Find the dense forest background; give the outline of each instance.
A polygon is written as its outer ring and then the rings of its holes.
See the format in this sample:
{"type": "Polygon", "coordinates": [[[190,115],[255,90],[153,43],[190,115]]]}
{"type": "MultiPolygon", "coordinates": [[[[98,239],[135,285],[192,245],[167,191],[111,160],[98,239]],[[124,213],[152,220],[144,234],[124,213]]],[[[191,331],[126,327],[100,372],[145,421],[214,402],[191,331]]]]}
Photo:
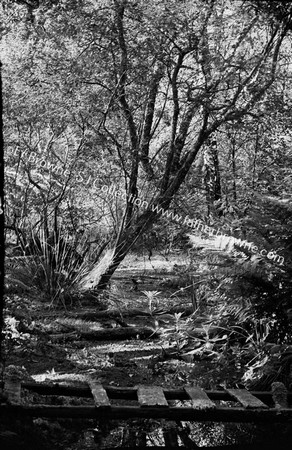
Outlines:
{"type": "Polygon", "coordinates": [[[89,253],[91,262],[98,262],[106,249],[110,249],[102,261],[96,283],[103,288],[129,250],[147,246],[147,250],[183,245],[185,234],[190,231],[191,220],[198,220],[228,235],[252,242],[265,253],[248,255],[255,266],[260,265],[272,273],[280,268],[269,263],[286,260],[280,271],[284,272],[291,264],[290,220],[291,72],[290,9],[286,2],[184,2],[55,1],[3,1],[2,5],[1,56],[3,64],[6,161],[6,211],[7,253],[11,256],[35,253],[35,246],[43,253],[46,245],[59,245],[59,253],[70,240],[80,257],[72,269],[73,273],[89,253]],[[163,208],[164,216],[153,210],[153,205],[163,208]],[[177,224],[176,214],[184,218],[177,224]]]}

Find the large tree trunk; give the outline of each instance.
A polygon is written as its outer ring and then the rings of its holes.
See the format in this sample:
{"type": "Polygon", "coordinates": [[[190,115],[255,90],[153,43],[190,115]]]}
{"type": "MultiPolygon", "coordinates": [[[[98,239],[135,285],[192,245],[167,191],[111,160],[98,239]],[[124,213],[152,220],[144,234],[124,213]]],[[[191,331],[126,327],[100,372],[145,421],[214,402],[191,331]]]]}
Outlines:
{"type": "Polygon", "coordinates": [[[204,179],[206,194],[207,210],[207,214],[209,218],[211,213],[217,210],[218,215],[222,215],[222,211],[220,210],[221,196],[221,190],[220,173],[218,155],[217,147],[217,143],[215,140],[206,143],[206,147],[204,153],[204,160],[205,158],[204,166],[205,174],[204,179]],[[214,206],[216,201],[216,207],[214,206]]]}
{"type": "Polygon", "coordinates": [[[4,266],[5,248],[4,225],[4,150],[3,127],[3,111],[2,88],[2,64],[0,61],[0,360],[2,360],[2,350],[3,330],[4,316],[3,318],[4,310],[4,266]]]}

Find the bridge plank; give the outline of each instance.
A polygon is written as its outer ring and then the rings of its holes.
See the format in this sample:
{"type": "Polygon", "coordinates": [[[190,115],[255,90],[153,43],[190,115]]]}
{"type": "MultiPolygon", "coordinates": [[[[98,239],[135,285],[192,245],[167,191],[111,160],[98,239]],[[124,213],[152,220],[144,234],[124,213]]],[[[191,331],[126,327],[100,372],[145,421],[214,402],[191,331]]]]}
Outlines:
{"type": "Polygon", "coordinates": [[[138,399],[140,406],[145,407],[151,407],[155,406],[162,407],[169,407],[168,403],[166,399],[162,388],[158,386],[150,386],[140,385],[139,387],[138,385],[137,393],[138,399]]]}
{"type": "Polygon", "coordinates": [[[185,390],[188,395],[192,401],[192,405],[194,409],[211,409],[216,407],[215,403],[211,401],[207,394],[199,387],[195,386],[192,386],[188,387],[184,387],[185,390]]]}
{"type": "Polygon", "coordinates": [[[94,399],[95,407],[99,408],[104,407],[102,408],[107,408],[111,406],[110,401],[109,399],[106,391],[100,383],[93,381],[89,381],[88,383],[91,390],[92,395],[94,399]]]}
{"type": "Polygon", "coordinates": [[[243,407],[248,409],[253,408],[267,408],[269,407],[256,397],[251,394],[250,392],[245,389],[225,389],[231,396],[239,402],[240,402],[243,407]]]}

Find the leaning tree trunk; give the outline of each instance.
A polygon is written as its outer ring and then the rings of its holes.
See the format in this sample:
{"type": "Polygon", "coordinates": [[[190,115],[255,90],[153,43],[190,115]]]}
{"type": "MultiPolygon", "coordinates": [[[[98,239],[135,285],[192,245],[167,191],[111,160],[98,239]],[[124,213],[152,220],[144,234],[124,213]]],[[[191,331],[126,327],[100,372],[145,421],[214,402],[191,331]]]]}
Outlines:
{"type": "Polygon", "coordinates": [[[151,211],[147,211],[139,217],[137,221],[137,224],[128,228],[125,228],[118,238],[115,247],[112,259],[109,265],[100,278],[98,282],[97,289],[105,289],[115,271],[136,242],[139,236],[150,228],[155,220],[156,214],[151,211]]]}
{"type": "Polygon", "coordinates": [[[155,205],[159,208],[163,208],[164,212],[168,209],[174,196],[178,191],[185,179],[196,156],[205,140],[211,132],[211,130],[207,131],[203,127],[197,141],[192,154],[188,157],[183,165],[169,184],[169,186],[165,188],[151,204],[147,210],[139,216],[133,225],[126,226],[119,236],[114,250],[112,258],[107,268],[101,276],[97,284],[97,289],[105,289],[115,271],[136,242],[139,237],[149,229],[158,218],[158,212],[152,210],[152,205],[155,205]]]}

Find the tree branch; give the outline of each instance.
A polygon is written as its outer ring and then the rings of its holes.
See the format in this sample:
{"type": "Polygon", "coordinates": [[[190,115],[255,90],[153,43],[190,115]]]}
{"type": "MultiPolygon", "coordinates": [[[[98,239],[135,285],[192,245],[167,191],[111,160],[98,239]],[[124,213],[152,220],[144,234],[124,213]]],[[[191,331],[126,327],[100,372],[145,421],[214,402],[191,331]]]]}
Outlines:
{"type": "MultiPolygon", "coordinates": [[[[126,96],[126,86],[128,67],[127,47],[124,34],[124,26],[123,22],[125,6],[123,2],[115,0],[116,17],[116,21],[118,33],[118,39],[121,52],[120,73],[119,83],[117,89],[119,101],[126,119],[130,136],[132,151],[132,157],[131,172],[129,186],[129,193],[137,197],[137,184],[139,161],[139,144],[137,130],[133,115],[126,96]]],[[[131,220],[134,204],[128,201],[126,216],[126,228],[131,220]]]]}
{"type": "Polygon", "coordinates": [[[149,161],[149,147],[152,135],[151,131],[152,129],[154,114],[155,103],[158,91],[159,84],[161,79],[163,75],[162,67],[159,67],[154,74],[150,86],[148,100],[146,106],[146,110],[143,128],[141,148],[141,160],[145,171],[148,175],[150,179],[154,176],[153,169],[149,161]]]}

